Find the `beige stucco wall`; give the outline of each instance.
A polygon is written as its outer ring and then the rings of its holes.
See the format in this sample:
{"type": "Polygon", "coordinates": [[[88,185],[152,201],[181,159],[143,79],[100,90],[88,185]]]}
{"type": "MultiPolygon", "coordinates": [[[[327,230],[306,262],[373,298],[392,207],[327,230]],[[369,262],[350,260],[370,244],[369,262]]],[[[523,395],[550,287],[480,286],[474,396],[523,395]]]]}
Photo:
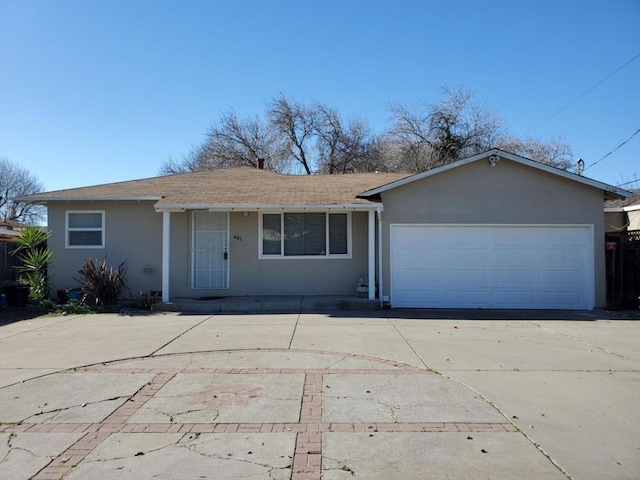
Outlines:
{"type": "Polygon", "coordinates": [[[628,223],[627,214],[622,211],[618,212],[605,212],[605,232],[615,232],[626,231],[628,228],[628,223]]]}
{"type": "Polygon", "coordinates": [[[139,202],[48,202],[48,227],[52,234],[48,244],[53,254],[50,270],[52,277],[52,293],[59,289],[80,287],[80,284],[72,279],[79,276],[77,272],[82,267],[85,256],[101,259],[106,257],[109,264],[115,266],[125,259],[129,265],[127,279],[134,297],[141,291],[161,290],[161,276],[162,254],[161,246],[162,232],[162,215],[155,212],[152,201],[139,202]],[[105,248],[65,248],[65,210],[105,210],[105,248]],[[156,269],[150,273],[144,272],[144,266],[152,266],[156,269]]]}
{"type": "Polygon", "coordinates": [[[595,286],[595,307],[605,307],[604,221],[603,191],[514,162],[503,159],[492,168],[487,161],[482,160],[423,179],[383,193],[382,198],[384,209],[383,217],[384,295],[389,295],[389,225],[397,223],[472,224],[586,224],[594,226],[595,286]]]}
{"type": "Polygon", "coordinates": [[[258,259],[258,212],[248,212],[247,217],[241,212],[230,212],[229,252],[230,288],[225,290],[191,289],[190,227],[191,217],[190,212],[171,214],[171,297],[267,295],[354,295],[359,277],[367,275],[367,212],[352,212],[352,259],[258,259]]]}
{"type": "MultiPolygon", "coordinates": [[[[354,295],[358,278],[367,274],[367,212],[352,212],[352,259],[258,259],[258,212],[249,212],[246,217],[240,212],[230,213],[229,252],[230,288],[223,290],[191,289],[191,212],[171,213],[170,260],[170,297],[265,295],[354,295]]],[[[134,297],[141,291],[161,291],[162,263],[162,214],[154,211],[153,202],[50,202],[48,206],[49,229],[53,232],[49,245],[54,254],[52,265],[52,292],[60,288],[79,287],[78,283],[73,280],[87,256],[101,259],[107,257],[109,264],[115,265],[124,260],[129,262],[128,282],[134,297]],[[105,210],[105,249],[65,249],[65,210],[105,210]],[[143,268],[148,265],[156,267],[152,273],[145,273],[143,268]]]]}

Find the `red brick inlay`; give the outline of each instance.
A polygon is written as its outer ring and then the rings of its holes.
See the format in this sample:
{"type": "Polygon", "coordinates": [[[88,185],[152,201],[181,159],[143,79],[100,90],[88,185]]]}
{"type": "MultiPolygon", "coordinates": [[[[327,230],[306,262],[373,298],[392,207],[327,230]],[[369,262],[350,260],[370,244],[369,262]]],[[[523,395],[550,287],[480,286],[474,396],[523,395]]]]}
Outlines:
{"type": "MultiPolygon", "coordinates": [[[[292,480],[320,480],[322,473],[322,433],[329,432],[362,433],[383,432],[394,433],[417,432],[518,432],[517,428],[510,423],[464,423],[459,422],[431,423],[323,423],[322,410],[323,376],[327,374],[357,374],[378,375],[383,374],[408,375],[432,373],[412,366],[393,361],[352,354],[342,354],[307,350],[298,352],[315,354],[322,353],[362,359],[388,365],[394,365],[394,369],[343,369],[253,368],[126,368],[126,361],[112,362],[122,368],[108,368],[102,364],[81,369],[75,372],[144,373],[154,373],[155,377],[100,423],[28,423],[0,425],[0,432],[28,433],[64,433],[79,432],[84,434],[80,439],[34,476],[34,480],[58,480],[66,474],[109,436],[114,433],[296,433],[296,441],[292,469],[292,480]],[[257,374],[305,374],[301,403],[299,421],[295,423],[126,423],[130,418],[177,374],[257,374]]],[[[228,386],[215,387],[193,394],[191,404],[204,404],[215,408],[221,405],[246,405],[252,398],[263,397],[259,388],[239,384],[228,386]]]]}

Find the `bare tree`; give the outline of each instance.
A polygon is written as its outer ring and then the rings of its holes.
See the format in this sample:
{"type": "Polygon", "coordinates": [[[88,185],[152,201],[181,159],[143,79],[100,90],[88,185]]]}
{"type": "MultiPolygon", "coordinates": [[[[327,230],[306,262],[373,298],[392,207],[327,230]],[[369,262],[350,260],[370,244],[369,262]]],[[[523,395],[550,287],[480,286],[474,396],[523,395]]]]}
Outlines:
{"type": "Polygon", "coordinates": [[[394,121],[383,135],[374,135],[364,120],[356,118],[345,121],[336,109],[318,102],[307,106],[281,94],[268,103],[264,116],[240,118],[232,110],[224,114],[210,127],[203,144],[194,147],[181,160],[169,159],[162,165],[161,174],[167,174],[245,165],[254,166],[258,158],[265,158],[265,168],[280,172],[313,174],[317,172],[333,174],[338,173],[383,171],[388,172],[421,172],[495,147],[542,162],[567,169],[572,166],[572,155],[570,147],[560,139],[545,142],[532,138],[519,139],[507,131],[502,118],[485,107],[473,103],[473,94],[469,89],[462,87],[455,89],[443,88],[444,98],[437,104],[420,104],[416,110],[399,103],[390,105],[394,121]]]}
{"type": "Polygon", "coordinates": [[[439,104],[424,104],[415,111],[403,104],[392,104],[393,123],[388,132],[389,136],[395,140],[394,154],[399,155],[407,170],[417,172],[432,168],[494,148],[498,148],[562,168],[569,168],[572,164],[571,148],[560,139],[545,142],[531,138],[519,139],[508,133],[501,117],[482,106],[473,103],[473,93],[467,88],[461,87],[456,89],[443,88],[444,98],[439,104]]]}
{"type": "Polygon", "coordinates": [[[317,118],[316,132],[318,155],[318,170],[323,173],[333,174],[338,173],[377,171],[379,158],[376,141],[365,121],[359,119],[353,119],[345,124],[336,109],[317,103],[314,107],[317,118]]]}
{"type": "Polygon", "coordinates": [[[557,137],[545,142],[531,137],[527,137],[523,139],[515,139],[508,135],[497,142],[496,147],[508,152],[515,154],[543,163],[548,164],[566,170],[574,168],[573,155],[570,146],[564,142],[561,138],[557,137]]]}
{"type": "Polygon", "coordinates": [[[43,210],[41,206],[36,205],[23,202],[15,201],[14,198],[43,191],[44,187],[40,182],[35,175],[25,168],[5,157],[0,157],[0,218],[8,220],[13,220],[29,224],[35,224],[42,220],[43,216],[43,210]]]}
{"type": "Polygon", "coordinates": [[[163,163],[160,171],[162,175],[237,166],[255,166],[258,158],[265,158],[265,168],[276,171],[282,171],[287,169],[285,147],[277,131],[258,117],[239,118],[235,112],[230,111],[221,115],[218,121],[209,128],[205,141],[202,145],[195,147],[181,160],[169,159],[163,163]]]}
{"type": "Polygon", "coordinates": [[[268,106],[267,115],[272,125],[281,136],[287,147],[288,158],[303,168],[306,174],[311,174],[315,167],[318,159],[314,157],[313,141],[317,130],[318,118],[316,110],[289,99],[282,94],[273,99],[268,106]]]}

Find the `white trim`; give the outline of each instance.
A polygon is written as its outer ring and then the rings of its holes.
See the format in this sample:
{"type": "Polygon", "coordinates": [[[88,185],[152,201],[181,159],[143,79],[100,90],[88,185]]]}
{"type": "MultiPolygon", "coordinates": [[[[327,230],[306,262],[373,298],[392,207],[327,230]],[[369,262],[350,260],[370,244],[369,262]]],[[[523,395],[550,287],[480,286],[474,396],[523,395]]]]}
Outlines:
{"type": "Polygon", "coordinates": [[[640,210],[640,204],[636,205],[633,205],[625,207],[623,207],[623,211],[628,212],[633,211],[640,210]]]}
{"type": "Polygon", "coordinates": [[[327,211],[331,210],[348,211],[359,211],[374,210],[378,207],[379,203],[372,202],[364,204],[330,204],[326,205],[320,204],[296,205],[286,204],[230,204],[222,205],[200,204],[157,204],[153,207],[158,211],[170,210],[174,211],[195,210],[223,211],[232,212],[257,211],[275,212],[308,211],[327,211]]]}
{"type": "Polygon", "coordinates": [[[158,201],[163,198],[159,196],[143,196],[139,197],[135,196],[111,197],[107,196],[76,196],[64,197],[41,195],[34,194],[25,196],[15,197],[14,201],[35,202],[43,202],[58,201],[62,202],[73,201],[146,201],[158,201]]]}
{"type": "Polygon", "coordinates": [[[375,300],[375,211],[371,210],[368,213],[368,300],[375,300]]]}
{"type": "Polygon", "coordinates": [[[384,297],[383,293],[384,289],[383,274],[383,250],[382,246],[383,236],[382,206],[380,206],[377,211],[378,223],[378,287],[378,294],[380,301],[381,308],[384,306],[384,297]]]}
{"type": "Polygon", "coordinates": [[[162,237],[162,302],[166,303],[169,302],[170,296],[170,218],[171,212],[166,210],[163,214],[162,237]]]}
{"type": "Polygon", "coordinates": [[[288,256],[284,255],[284,214],[289,213],[302,213],[298,211],[293,212],[272,210],[273,211],[260,211],[258,218],[258,259],[263,260],[319,260],[342,259],[352,259],[352,218],[351,211],[343,211],[333,212],[313,209],[315,210],[308,210],[304,213],[325,213],[326,237],[326,251],[325,255],[304,255],[288,256]],[[347,215],[347,254],[329,254],[329,215],[334,214],[340,214],[343,213],[347,215]],[[279,255],[267,255],[263,254],[263,214],[280,215],[281,221],[281,249],[279,255]]]}
{"type": "Polygon", "coordinates": [[[105,210],[65,210],[65,249],[102,249],[106,248],[106,242],[105,227],[106,223],[105,216],[106,218],[105,210]],[[94,227],[82,228],[73,228],[69,227],[69,214],[101,214],[101,228],[94,227]],[[86,231],[84,232],[92,231],[94,232],[101,231],[101,245],[70,245],[69,240],[69,233],[73,231],[86,231]]]}
{"type": "Polygon", "coordinates": [[[465,224],[427,223],[393,223],[389,225],[389,256],[390,290],[389,298],[392,309],[394,307],[393,294],[393,273],[394,251],[392,239],[394,228],[415,227],[421,228],[428,227],[443,227],[447,228],[466,227],[507,227],[530,228],[586,228],[590,232],[589,236],[589,262],[587,274],[591,283],[588,287],[587,297],[585,301],[589,310],[595,308],[595,291],[596,287],[594,246],[595,238],[595,230],[593,224],[493,224],[465,224]]]}
{"type": "Polygon", "coordinates": [[[623,198],[630,198],[634,196],[634,193],[595,180],[565,171],[561,169],[502,151],[498,149],[492,149],[492,150],[469,157],[417,174],[396,181],[364,192],[359,195],[361,197],[366,197],[378,194],[431,176],[487,158],[494,155],[534,168],[580,183],[603,190],[623,198]]]}

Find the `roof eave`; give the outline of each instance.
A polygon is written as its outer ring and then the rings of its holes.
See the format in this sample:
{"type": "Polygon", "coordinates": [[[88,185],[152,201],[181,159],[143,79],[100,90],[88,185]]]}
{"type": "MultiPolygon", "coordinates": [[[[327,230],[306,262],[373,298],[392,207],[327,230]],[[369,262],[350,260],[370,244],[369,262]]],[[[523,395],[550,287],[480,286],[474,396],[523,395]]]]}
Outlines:
{"type": "Polygon", "coordinates": [[[158,201],[163,198],[160,196],[120,196],[116,197],[110,196],[71,196],[67,197],[30,195],[28,196],[16,197],[12,200],[16,201],[32,203],[45,203],[55,201],[67,202],[68,201],[158,201]]]}
{"type": "Polygon", "coordinates": [[[178,211],[195,210],[224,211],[270,211],[285,210],[289,211],[298,210],[336,210],[355,211],[360,210],[362,211],[379,210],[383,207],[381,203],[370,203],[323,204],[161,204],[159,203],[155,205],[155,210],[159,212],[164,211],[174,212],[178,211]]]}

